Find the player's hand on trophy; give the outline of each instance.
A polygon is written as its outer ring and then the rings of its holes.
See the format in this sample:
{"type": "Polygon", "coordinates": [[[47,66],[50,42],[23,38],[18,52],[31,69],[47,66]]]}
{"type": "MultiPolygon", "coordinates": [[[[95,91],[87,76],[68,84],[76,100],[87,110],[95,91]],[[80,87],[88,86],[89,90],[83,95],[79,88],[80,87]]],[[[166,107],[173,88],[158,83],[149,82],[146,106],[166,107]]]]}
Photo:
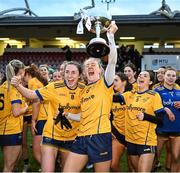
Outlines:
{"type": "Polygon", "coordinates": [[[116,25],[115,21],[111,21],[111,22],[108,28],[107,27],[107,32],[109,32],[115,34],[118,29],[117,25],[116,25]]]}

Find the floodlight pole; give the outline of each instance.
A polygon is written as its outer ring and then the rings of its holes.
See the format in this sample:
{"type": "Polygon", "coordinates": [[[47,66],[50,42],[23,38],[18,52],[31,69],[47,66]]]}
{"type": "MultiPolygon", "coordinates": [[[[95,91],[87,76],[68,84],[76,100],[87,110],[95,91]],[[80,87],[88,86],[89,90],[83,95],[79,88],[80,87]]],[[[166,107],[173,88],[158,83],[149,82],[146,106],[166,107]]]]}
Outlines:
{"type": "Polygon", "coordinates": [[[116,1],[114,0],[101,0],[102,3],[107,3],[107,12],[109,9],[109,5],[110,3],[114,3],[116,1]]]}

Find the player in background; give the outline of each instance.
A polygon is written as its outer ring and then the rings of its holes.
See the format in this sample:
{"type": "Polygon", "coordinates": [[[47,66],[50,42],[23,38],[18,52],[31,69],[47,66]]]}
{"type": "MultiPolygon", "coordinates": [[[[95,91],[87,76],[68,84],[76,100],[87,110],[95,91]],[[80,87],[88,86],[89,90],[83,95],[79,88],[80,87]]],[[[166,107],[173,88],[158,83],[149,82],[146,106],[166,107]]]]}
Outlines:
{"type": "MultiPolygon", "coordinates": [[[[120,172],[121,170],[121,166],[120,161],[123,154],[126,146],[125,137],[125,120],[126,108],[126,104],[124,103],[114,103],[113,102],[111,111],[112,115],[112,126],[111,126],[113,138],[112,143],[112,155],[111,170],[113,171],[120,172]]],[[[118,74],[117,72],[114,81],[114,87],[115,95],[124,93],[125,92],[132,90],[132,83],[131,85],[128,81],[128,77],[123,73],[119,72],[118,74]]]]}
{"type": "Polygon", "coordinates": [[[124,73],[128,78],[129,84],[130,82],[133,86],[133,90],[136,90],[137,92],[137,88],[138,88],[136,80],[137,70],[134,64],[133,63],[129,63],[125,65],[124,69],[124,73]]]}
{"type": "Polygon", "coordinates": [[[171,67],[165,69],[164,81],[163,85],[159,86],[154,90],[159,93],[162,99],[164,107],[166,107],[170,109],[175,116],[173,119],[170,119],[165,116],[163,118],[163,126],[157,128],[158,139],[158,143],[159,143],[157,152],[159,157],[163,146],[168,140],[170,144],[171,158],[171,171],[174,172],[179,172],[180,170],[180,161],[179,163],[180,157],[180,108],[180,90],[175,86],[175,82],[177,77],[177,73],[175,69],[171,67]]]}
{"type": "Polygon", "coordinates": [[[22,147],[22,139],[23,121],[23,117],[22,115],[26,112],[28,107],[25,103],[24,107],[22,104],[22,97],[20,93],[18,92],[16,88],[11,85],[10,84],[11,78],[14,76],[18,76],[19,78],[23,78],[24,74],[24,65],[21,61],[17,60],[13,60],[9,62],[9,63],[6,67],[6,75],[7,81],[4,82],[0,87],[0,142],[1,140],[0,145],[2,147],[3,153],[4,162],[3,171],[6,172],[10,172],[14,171],[14,169],[21,155],[22,147]]]}
{"type": "Polygon", "coordinates": [[[79,122],[77,122],[68,120],[67,118],[73,119],[75,117],[76,121],[79,119],[78,115],[71,115],[80,113],[80,98],[81,92],[85,85],[78,82],[79,78],[80,80],[81,69],[80,65],[76,62],[69,62],[65,65],[64,80],[62,81],[52,82],[45,87],[34,91],[27,89],[21,85],[19,79],[15,77],[12,82],[21,93],[21,94],[27,98],[32,99],[38,99],[50,102],[49,103],[48,112],[48,118],[43,131],[42,148],[41,146],[42,154],[42,172],[50,172],[54,171],[56,158],[59,149],[65,149],[66,151],[61,153],[61,166],[63,167],[67,156],[73,142],[77,135],[77,133],[79,122]],[[67,117],[66,119],[65,113],[67,117]]]}
{"type": "MultiPolygon", "coordinates": [[[[43,128],[45,124],[47,119],[47,115],[48,103],[46,102],[40,102],[40,100],[38,99],[30,101],[32,102],[32,125],[33,143],[33,154],[36,160],[41,164],[41,145],[43,128]]],[[[48,83],[47,79],[41,75],[40,71],[36,65],[32,64],[30,66],[25,69],[25,73],[24,80],[27,84],[29,89],[34,90],[41,88],[47,85],[48,83]]]]}

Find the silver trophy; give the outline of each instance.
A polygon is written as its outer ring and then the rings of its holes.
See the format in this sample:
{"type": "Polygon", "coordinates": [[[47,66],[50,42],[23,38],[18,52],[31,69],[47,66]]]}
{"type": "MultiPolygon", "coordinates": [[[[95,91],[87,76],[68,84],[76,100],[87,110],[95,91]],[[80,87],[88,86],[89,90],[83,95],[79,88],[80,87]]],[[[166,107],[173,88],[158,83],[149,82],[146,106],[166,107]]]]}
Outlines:
{"type": "Polygon", "coordinates": [[[109,46],[107,45],[106,40],[100,37],[100,34],[106,32],[107,30],[107,28],[110,24],[111,20],[111,16],[108,11],[101,8],[98,8],[94,6],[92,7],[91,7],[87,10],[88,9],[80,11],[81,17],[81,22],[82,20],[84,24],[85,23],[86,28],[91,32],[96,34],[96,37],[90,40],[89,44],[87,46],[87,52],[89,56],[97,58],[101,58],[104,57],[109,54],[110,50],[109,46]]]}
{"type": "Polygon", "coordinates": [[[90,31],[96,34],[96,37],[90,40],[89,44],[87,46],[87,51],[88,55],[96,58],[101,58],[109,54],[110,50],[108,44],[107,46],[106,40],[100,37],[100,34],[106,31],[105,26],[106,28],[106,24],[108,26],[110,22],[108,22],[107,18],[100,16],[102,17],[96,16],[95,16],[92,21],[91,21],[93,25],[92,26],[91,30],[90,31]]]}

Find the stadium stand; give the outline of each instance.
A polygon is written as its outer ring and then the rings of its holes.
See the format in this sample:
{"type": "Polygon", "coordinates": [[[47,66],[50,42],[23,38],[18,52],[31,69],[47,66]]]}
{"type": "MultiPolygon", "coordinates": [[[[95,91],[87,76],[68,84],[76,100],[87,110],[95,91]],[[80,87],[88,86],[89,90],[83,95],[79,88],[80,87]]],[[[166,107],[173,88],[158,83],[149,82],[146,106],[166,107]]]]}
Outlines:
{"type": "MultiPolygon", "coordinates": [[[[23,62],[24,62],[25,65],[30,65],[28,64],[34,63],[39,66],[41,64],[47,64],[56,69],[58,65],[62,63],[65,59],[65,53],[63,52],[27,52],[15,51],[11,52],[5,51],[3,55],[0,58],[0,68],[4,70],[5,68],[5,64],[6,66],[8,62],[13,59],[17,59],[23,62]]],[[[73,55],[72,60],[75,60],[79,62],[82,62],[88,57],[86,53],[84,52],[73,52],[73,55]]]]}

